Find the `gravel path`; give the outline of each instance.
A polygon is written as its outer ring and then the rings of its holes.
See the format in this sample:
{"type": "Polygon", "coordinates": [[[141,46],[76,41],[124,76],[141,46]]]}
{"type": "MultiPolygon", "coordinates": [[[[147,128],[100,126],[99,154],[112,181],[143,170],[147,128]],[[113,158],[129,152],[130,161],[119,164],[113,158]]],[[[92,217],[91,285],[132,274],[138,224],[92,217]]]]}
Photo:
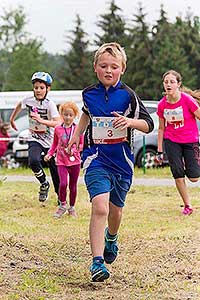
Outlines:
{"type": "MultiPolygon", "coordinates": [[[[163,178],[165,179],[159,178],[161,179],[155,178],[134,178],[133,185],[137,185],[154,186],[175,186],[174,180],[169,178],[163,178]]],[[[0,180],[1,180],[5,177],[5,180],[9,182],[15,181],[32,182],[37,182],[36,178],[33,176],[27,176],[13,175],[9,175],[7,176],[0,176],[0,180]]],[[[192,183],[188,181],[187,184],[191,187],[200,187],[200,181],[196,183],[192,183]]],[[[79,180],[79,184],[83,184],[84,183],[83,178],[84,177],[80,177],[79,180]]]]}

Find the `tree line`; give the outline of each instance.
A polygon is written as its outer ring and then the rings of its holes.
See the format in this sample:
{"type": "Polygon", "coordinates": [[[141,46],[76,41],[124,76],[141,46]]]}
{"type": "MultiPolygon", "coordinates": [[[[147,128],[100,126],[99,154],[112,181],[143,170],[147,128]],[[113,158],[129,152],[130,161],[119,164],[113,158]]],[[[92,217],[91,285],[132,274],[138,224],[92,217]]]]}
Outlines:
{"type": "Polygon", "coordinates": [[[61,90],[72,89],[82,89],[97,80],[93,71],[93,60],[94,52],[102,43],[114,41],[119,42],[126,50],[128,61],[126,73],[123,75],[122,80],[135,90],[142,99],[160,99],[162,95],[162,74],[169,69],[174,69],[182,74],[184,85],[192,89],[200,89],[200,20],[198,16],[194,16],[188,8],[185,17],[177,16],[174,21],[169,21],[168,17],[163,5],[160,6],[160,11],[158,19],[153,25],[149,25],[146,19],[147,15],[143,6],[139,4],[130,21],[123,14],[123,10],[112,0],[108,4],[105,13],[100,15],[97,19],[97,24],[100,33],[96,33],[93,41],[84,30],[83,23],[78,13],[75,18],[75,24],[73,30],[69,32],[67,37],[68,49],[62,55],[58,54],[54,55],[43,50],[43,40],[30,37],[29,33],[25,31],[25,27],[27,20],[23,7],[8,11],[4,10],[3,14],[0,18],[0,91],[30,90],[32,87],[30,82],[30,78],[33,73],[38,70],[44,70],[50,73],[54,78],[53,89],[61,90]]]}

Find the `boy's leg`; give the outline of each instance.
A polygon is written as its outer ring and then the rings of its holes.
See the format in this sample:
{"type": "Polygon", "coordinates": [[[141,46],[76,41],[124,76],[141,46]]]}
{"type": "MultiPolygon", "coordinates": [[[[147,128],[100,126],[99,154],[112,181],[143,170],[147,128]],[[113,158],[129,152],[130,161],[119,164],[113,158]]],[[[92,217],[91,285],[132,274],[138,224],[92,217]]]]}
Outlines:
{"type": "Polygon", "coordinates": [[[59,177],[57,167],[55,162],[55,158],[53,156],[48,163],[49,168],[52,180],[54,187],[55,192],[58,196],[59,198],[59,177]]]}
{"type": "Polygon", "coordinates": [[[118,238],[118,232],[121,221],[122,215],[122,207],[119,207],[110,202],[109,205],[108,225],[108,228],[106,228],[105,233],[105,241],[104,256],[105,262],[109,264],[113,263],[117,256],[118,252],[117,240],[118,238]]]}
{"type": "Polygon", "coordinates": [[[118,252],[118,247],[117,243],[118,235],[117,235],[119,227],[121,222],[122,214],[122,209],[124,206],[126,196],[130,188],[132,180],[131,178],[122,178],[121,175],[117,174],[112,176],[113,189],[112,189],[110,193],[110,197],[108,221],[108,228],[106,228],[105,233],[105,242],[104,255],[104,259],[106,263],[110,264],[114,262],[117,256],[118,252]]]}
{"type": "Polygon", "coordinates": [[[90,226],[89,230],[90,236],[90,241],[91,249],[93,257],[93,262],[90,269],[92,276],[92,280],[95,281],[103,281],[109,277],[109,272],[106,267],[105,267],[103,258],[104,242],[104,233],[106,221],[108,216],[109,206],[109,193],[105,193],[97,196],[92,199],[92,211],[90,221],[90,226]]]}
{"type": "Polygon", "coordinates": [[[115,205],[111,202],[109,202],[109,207],[108,224],[108,230],[111,235],[115,235],[117,234],[121,223],[122,213],[122,207],[119,207],[115,205]]]}
{"type": "Polygon", "coordinates": [[[35,176],[41,184],[39,194],[39,201],[42,202],[46,201],[47,197],[48,197],[48,193],[50,186],[49,182],[46,180],[46,176],[43,169],[41,161],[42,161],[42,157],[41,156],[44,151],[44,149],[39,143],[35,142],[30,142],[29,145],[29,151],[28,149],[29,155],[28,159],[29,161],[29,165],[32,170],[33,171],[35,176]]]}
{"type": "Polygon", "coordinates": [[[90,221],[90,226],[89,231],[90,237],[91,249],[93,257],[98,256],[103,256],[104,244],[104,235],[105,225],[106,223],[109,210],[109,193],[104,193],[93,198],[92,201],[92,209],[90,221]]]}
{"type": "Polygon", "coordinates": [[[43,169],[42,164],[42,160],[41,156],[43,151],[43,148],[39,143],[35,142],[29,142],[28,157],[28,163],[38,181],[42,184],[46,181],[46,176],[43,169]]]}

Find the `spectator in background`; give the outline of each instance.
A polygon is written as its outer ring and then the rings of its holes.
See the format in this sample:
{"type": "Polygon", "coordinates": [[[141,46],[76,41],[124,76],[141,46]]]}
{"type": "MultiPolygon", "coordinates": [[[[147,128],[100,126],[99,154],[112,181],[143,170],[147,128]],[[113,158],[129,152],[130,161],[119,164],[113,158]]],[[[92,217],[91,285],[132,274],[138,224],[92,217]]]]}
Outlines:
{"type": "Polygon", "coordinates": [[[1,119],[0,124],[0,158],[4,155],[8,148],[8,146],[9,140],[7,140],[10,136],[8,132],[10,127],[9,123],[3,123],[1,119]]]}

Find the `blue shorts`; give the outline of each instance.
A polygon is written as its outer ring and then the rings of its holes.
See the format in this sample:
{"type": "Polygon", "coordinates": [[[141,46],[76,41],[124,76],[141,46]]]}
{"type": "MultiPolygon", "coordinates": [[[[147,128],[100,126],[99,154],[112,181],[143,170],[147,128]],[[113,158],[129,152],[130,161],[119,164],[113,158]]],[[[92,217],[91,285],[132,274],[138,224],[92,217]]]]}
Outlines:
{"type": "Polygon", "coordinates": [[[113,174],[106,170],[104,169],[96,168],[92,170],[88,172],[87,171],[84,178],[85,180],[86,186],[90,196],[91,201],[97,195],[110,192],[110,196],[109,200],[115,205],[119,207],[123,207],[124,205],[125,199],[128,192],[130,188],[132,181],[132,179],[122,178],[121,174],[113,174]]]}

